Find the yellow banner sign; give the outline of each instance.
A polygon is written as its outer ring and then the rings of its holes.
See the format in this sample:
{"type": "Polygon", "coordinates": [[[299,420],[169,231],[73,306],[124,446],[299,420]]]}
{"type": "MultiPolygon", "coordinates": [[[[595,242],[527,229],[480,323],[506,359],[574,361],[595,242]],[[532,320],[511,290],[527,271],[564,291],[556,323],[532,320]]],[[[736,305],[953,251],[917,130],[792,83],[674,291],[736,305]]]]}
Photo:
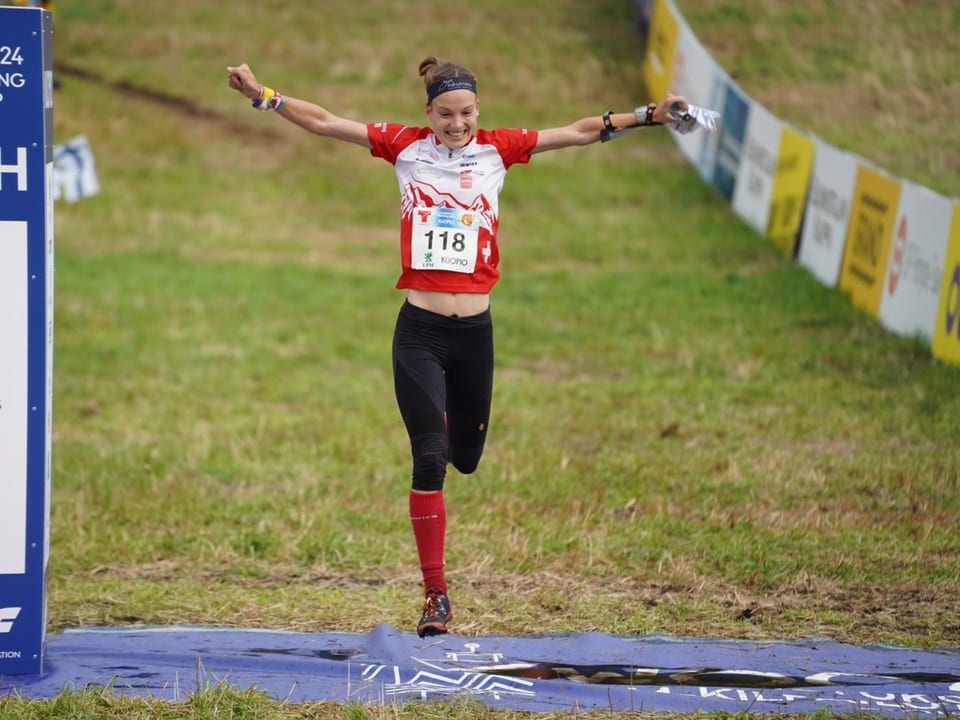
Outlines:
{"type": "Polygon", "coordinates": [[[901,181],[861,165],[858,170],[846,239],[842,266],[838,286],[849,294],[853,304],[877,317],[882,295],[891,238],[898,210],[901,181]]]}
{"type": "Polygon", "coordinates": [[[935,322],[932,343],[932,352],[937,358],[956,364],[960,364],[960,202],[954,206],[940,290],[939,304],[935,322]]]}
{"type": "Polygon", "coordinates": [[[766,235],[787,257],[793,257],[803,215],[815,152],[815,141],[810,137],[785,126],[782,131],[775,177],[771,193],[770,208],[766,235]]]}
{"type": "Polygon", "coordinates": [[[651,18],[651,23],[648,35],[643,69],[645,82],[653,100],[660,101],[670,88],[676,55],[679,24],[671,3],[667,0],[655,0],[651,18]]]}

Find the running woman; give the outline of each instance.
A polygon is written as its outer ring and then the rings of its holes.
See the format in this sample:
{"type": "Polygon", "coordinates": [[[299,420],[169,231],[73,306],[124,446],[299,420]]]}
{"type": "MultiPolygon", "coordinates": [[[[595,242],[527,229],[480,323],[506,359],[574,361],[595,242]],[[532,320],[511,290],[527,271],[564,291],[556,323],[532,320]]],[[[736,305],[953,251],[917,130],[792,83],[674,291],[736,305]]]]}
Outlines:
{"type": "Polygon", "coordinates": [[[663,101],[621,113],[610,112],[549,129],[480,129],[477,123],[480,109],[476,78],[466,67],[430,56],[421,61],[418,69],[426,88],[426,116],[430,126],[411,127],[385,122],[367,124],[343,118],[314,103],[281,94],[259,82],[247,64],[228,67],[228,85],[251,101],[255,108],[272,111],[311,133],[359,145],[395,166],[400,192],[400,241],[401,273],[395,287],[407,291],[396,321],[392,351],[396,400],[409,437],[412,454],[412,484],[409,496],[409,513],[420,563],[425,597],[417,630],[420,637],[446,633],[452,614],[444,568],[446,517],[443,489],[448,461],[462,474],[472,474],[478,467],[488,430],[492,395],[494,359],[490,292],[499,278],[497,234],[499,221],[498,197],[508,169],[516,163],[527,163],[534,154],[567,147],[588,145],[632,126],[670,123],[682,97],[668,94],[663,101]]]}

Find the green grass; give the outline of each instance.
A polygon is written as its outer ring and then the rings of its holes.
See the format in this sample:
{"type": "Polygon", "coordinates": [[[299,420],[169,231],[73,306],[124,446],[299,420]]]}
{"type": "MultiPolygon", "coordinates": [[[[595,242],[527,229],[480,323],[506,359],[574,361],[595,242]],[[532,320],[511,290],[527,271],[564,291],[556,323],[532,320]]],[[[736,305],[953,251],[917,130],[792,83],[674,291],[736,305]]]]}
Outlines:
{"type": "MultiPolygon", "coordinates": [[[[383,621],[408,630],[418,610],[419,573],[407,515],[408,445],[392,396],[390,338],[397,309],[396,182],[390,167],[361,150],[312,137],[250,107],[226,88],[225,65],[248,60],[264,81],[360,120],[422,121],[419,59],[432,52],[461,61],[479,72],[484,124],[541,127],[644,102],[639,45],[625,0],[499,0],[473,5],[384,1],[325,5],[272,2],[221,5],[87,0],[58,7],[56,59],[65,68],[55,110],[57,140],[85,133],[96,153],[101,194],[57,209],[55,406],[49,631],[84,625],[189,624],[364,632],[383,621]]],[[[918,342],[892,336],[740,222],[723,199],[702,184],[665,135],[654,130],[602,145],[539,156],[511,172],[501,199],[503,278],[493,293],[498,365],[488,454],[469,479],[450,470],[448,567],[460,634],[602,631],[761,639],[827,636],[846,642],[888,642],[924,647],[960,645],[960,536],[960,369],[938,364],[918,342]],[[516,596],[508,617],[501,611],[504,587],[516,596]]],[[[899,5],[872,10],[863,36],[829,19],[847,5],[822,2],[782,11],[765,2],[679,3],[718,58],[775,111],[940,192],[958,192],[948,150],[957,135],[902,111],[900,97],[929,96],[934,75],[945,72],[937,104],[957,105],[955,63],[946,68],[945,4],[911,4],[909,29],[898,31],[899,5]],[[870,118],[869,143],[846,112],[813,114],[804,97],[829,107],[868,70],[897,98],[896,109],[870,118]],[[905,54],[860,56],[884,28],[911,50],[914,73],[898,74],[905,54]],[[781,38],[788,34],[814,44],[808,53],[784,54],[781,38]]],[[[220,686],[173,705],[88,690],[41,702],[4,698],[0,714],[13,717],[487,717],[495,713],[474,704],[403,709],[291,705],[220,686]]]]}

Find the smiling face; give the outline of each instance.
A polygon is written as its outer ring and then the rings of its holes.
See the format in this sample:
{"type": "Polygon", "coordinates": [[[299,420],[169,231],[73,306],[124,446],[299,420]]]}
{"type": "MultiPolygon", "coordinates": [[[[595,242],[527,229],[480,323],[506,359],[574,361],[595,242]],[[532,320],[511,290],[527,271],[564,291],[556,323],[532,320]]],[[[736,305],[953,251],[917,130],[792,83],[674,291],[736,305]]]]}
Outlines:
{"type": "Polygon", "coordinates": [[[448,148],[453,149],[465,146],[475,134],[477,127],[476,123],[479,112],[479,102],[475,93],[467,89],[450,90],[436,97],[427,105],[426,114],[436,135],[448,148]]]}

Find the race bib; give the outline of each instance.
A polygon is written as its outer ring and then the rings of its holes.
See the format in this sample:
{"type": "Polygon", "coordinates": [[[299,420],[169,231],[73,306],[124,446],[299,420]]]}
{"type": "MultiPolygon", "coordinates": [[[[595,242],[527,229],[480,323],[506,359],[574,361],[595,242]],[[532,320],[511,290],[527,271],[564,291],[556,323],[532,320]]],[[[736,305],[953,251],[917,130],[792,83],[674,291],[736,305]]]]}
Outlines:
{"type": "Polygon", "coordinates": [[[475,268],[478,244],[479,224],[479,216],[476,211],[451,208],[430,207],[416,207],[413,213],[413,224],[411,254],[412,268],[420,270],[445,270],[464,273],[472,273],[475,268]]]}

